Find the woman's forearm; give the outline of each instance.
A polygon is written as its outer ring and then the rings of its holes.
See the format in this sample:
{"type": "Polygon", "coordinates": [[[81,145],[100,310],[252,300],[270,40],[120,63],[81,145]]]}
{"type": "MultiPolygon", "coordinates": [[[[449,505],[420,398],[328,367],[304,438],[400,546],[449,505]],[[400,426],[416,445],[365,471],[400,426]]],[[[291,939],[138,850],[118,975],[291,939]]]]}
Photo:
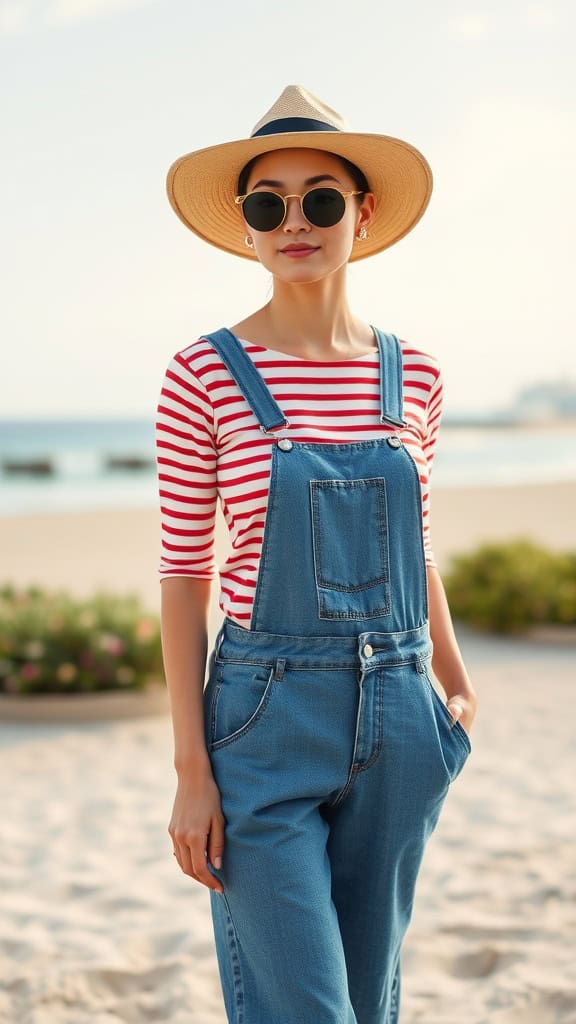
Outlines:
{"type": "Polygon", "coordinates": [[[178,773],[198,773],[210,767],[204,736],[203,703],[202,699],[206,666],[208,629],[211,584],[209,580],[179,577],[172,579],[164,579],[161,583],[161,629],[164,667],[170,701],[174,738],[174,765],[178,773]]]}
{"type": "Polygon", "coordinates": [[[427,566],[430,633],[434,649],[432,660],[432,666],[435,674],[445,691],[449,702],[452,697],[462,697],[470,706],[473,711],[476,705],[476,694],[467,672],[456,638],[445,590],[438,569],[432,566],[427,566]]]}

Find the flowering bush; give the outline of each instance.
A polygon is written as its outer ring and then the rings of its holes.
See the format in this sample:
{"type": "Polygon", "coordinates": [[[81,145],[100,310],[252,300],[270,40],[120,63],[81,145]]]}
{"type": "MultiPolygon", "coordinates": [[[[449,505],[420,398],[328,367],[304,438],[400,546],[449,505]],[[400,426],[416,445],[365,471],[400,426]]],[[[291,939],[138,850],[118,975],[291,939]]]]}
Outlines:
{"type": "Polygon", "coordinates": [[[515,540],[483,543],[471,552],[452,557],[451,571],[444,577],[445,589],[453,616],[481,628],[501,633],[520,633],[534,624],[576,625],[576,551],[553,552],[527,538],[520,537],[515,540]]]}
{"type": "Polygon", "coordinates": [[[120,596],[100,591],[88,600],[76,599],[63,591],[49,592],[35,586],[19,589],[10,583],[0,588],[0,693],[15,694],[38,693],[64,693],[100,690],[126,690],[140,688],[152,679],[164,681],[159,618],[142,609],[138,596],[134,594],[120,596]]]}

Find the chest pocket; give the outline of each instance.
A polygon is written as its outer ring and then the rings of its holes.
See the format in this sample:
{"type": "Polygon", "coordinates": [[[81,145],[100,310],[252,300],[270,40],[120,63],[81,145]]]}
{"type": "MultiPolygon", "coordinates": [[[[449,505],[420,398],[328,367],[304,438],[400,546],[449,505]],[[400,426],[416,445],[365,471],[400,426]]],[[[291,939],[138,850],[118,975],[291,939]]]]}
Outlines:
{"type": "Polygon", "coordinates": [[[320,619],[363,619],[390,614],[390,564],[388,542],[388,520],[386,482],[383,477],[349,480],[331,479],[310,481],[310,488],[315,581],[318,599],[318,610],[320,619]]]}

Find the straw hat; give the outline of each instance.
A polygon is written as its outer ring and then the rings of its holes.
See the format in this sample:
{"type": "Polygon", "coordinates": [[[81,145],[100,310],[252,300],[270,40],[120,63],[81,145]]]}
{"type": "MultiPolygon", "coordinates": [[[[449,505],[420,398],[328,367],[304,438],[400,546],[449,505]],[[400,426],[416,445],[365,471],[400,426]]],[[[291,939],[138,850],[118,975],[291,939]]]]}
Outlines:
{"type": "Polygon", "coordinates": [[[249,138],[208,147],[182,156],[171,165],[167,177],[168,198],[177,215],[189,229],[208,242],[230,253],[252,260],[258,257],[244,244],[245,228],[239,207],[234,204],[239,174],[247,162],[257,155],[286,148],[308,148],[319,149],[347,158],[362,170],[375,197],[376,209],[366,241],[356,242],[349,261],[365,258],[393,245],[410,231],[422,216],[428,204],[432,189],[432,172],[424,156],[409,143],[389,136],[351,132],[341,116],[301,86],[291,85],[284,89],[280,97],[256,125],[249,138]]]}

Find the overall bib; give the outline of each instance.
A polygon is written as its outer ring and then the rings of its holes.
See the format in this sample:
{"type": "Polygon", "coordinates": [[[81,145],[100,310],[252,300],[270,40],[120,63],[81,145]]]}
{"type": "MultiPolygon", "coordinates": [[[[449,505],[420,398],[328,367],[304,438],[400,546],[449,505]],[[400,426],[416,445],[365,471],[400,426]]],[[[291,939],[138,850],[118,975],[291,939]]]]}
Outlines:
{"type": "MultiPolygon", "coordinates": [[[[420,486],[417,466],[394,429],[404,426],[401,351],[397,337],[376,331],[380,361],[382,438],[348,443],[301,443],[282,435],[273,443],[268,507],[250,631],[225,618],[210,656],[204,698],[205,738],[226,821],[222,869],[209,868],[223,883],[224,895],[209,891],[221,985],[228,1019],[233,1024],[398,1024],[402,942],[411,917],[416,881],[427,839],[435,827],[450,784],[462,769],[472,747],[465,729],[454,721],[432,682],[427,584],[422,531],[420,486]]],[[[224,330],[206,336],[224,361],[266,433],[284,430],[288,423],[260,374],[234,335],[224,330]]]]}

